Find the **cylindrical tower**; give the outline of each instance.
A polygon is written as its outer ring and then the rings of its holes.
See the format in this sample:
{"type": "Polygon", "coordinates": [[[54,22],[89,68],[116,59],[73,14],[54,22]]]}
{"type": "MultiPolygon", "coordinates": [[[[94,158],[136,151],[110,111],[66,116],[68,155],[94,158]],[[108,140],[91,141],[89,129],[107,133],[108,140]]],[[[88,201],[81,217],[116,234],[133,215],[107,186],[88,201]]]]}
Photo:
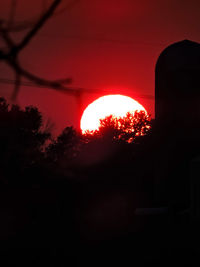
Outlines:
{"type": "Polygon", "coordinates": [[[164,50],[159,57],[156,65],[155,76],[155,114],[156,130],[157,134],[155,138],[158,146],[155,159],[156,163],[155,188],[157,199],[163,198],[169,202],[171,206],[182,206],[187,207],[189,199],[189,165],[190,161],[200,150],[200,61],[200,43],[185,40],[171,45],[164,50]]]}
{"type": "Polygon", "coordinates": [[[155,116],[156,120],[159,125],[173,125],[175,131],[179,129],[179,127],[187,127],[192,123],[197,120],[200,122],[200,44],[189,40],[185,40],[171,45],[164,50],[159,57],[156,65],[155,76],[155,116]]]}

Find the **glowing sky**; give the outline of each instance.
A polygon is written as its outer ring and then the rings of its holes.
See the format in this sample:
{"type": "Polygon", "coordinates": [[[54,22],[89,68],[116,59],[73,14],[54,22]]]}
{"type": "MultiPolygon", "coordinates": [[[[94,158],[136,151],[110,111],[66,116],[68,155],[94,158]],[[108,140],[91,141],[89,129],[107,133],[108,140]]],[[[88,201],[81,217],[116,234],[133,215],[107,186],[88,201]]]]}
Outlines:
{"type": "MultiPolygon", "coordinates": [[[[135,93],[142,94],[154,95],[154,68],[160,52],[169,44],[182,39],[189,39],[200,42],[199,25],[200,4],[198,0],[151,0],[83,0],[78,2],[70,9],[51,19],[21,55],[21,61],[26,68],[34,73],[50,79],[55,79],[68,76],[73,78],[73,86],[95,89],[104,89],[111,93],[118,93],[130,96],[137,100],[153,115],[154,111],[154,100],[136,97],[135,93]]],[[[76,100],[72,97],[45,89],[31,88],[22,88],[17,102],[23,105],[37,105],[44,114],[55,122],[58,130],[62,129],[67,125],[79,125],[80,112],[78,114],[76,100]]],[[[37,16],[43,8],[42,2],[48,4],[51,0],[44,1],[40,0],[20,0],[17,12],[16,20],[21,20],[37,16]]],[[[84,94],[82,101],[82,111],[88,104],[102,94],[84,94]]],[[[0,65],[0,78],[13,78],[13,73],[4,65],[0,65]]],[[[6,0],[1,0],[0,16],[6,17],[10,1],[6,0]]],[[[11,87],[0,84],[2,95],[9,96],[11,87]]],[[[65,7],[69,0],[64,0],[60,8],[65,7]]],[[[20,39],[20,34],[16,34],[15,38],[20,39]]]]}

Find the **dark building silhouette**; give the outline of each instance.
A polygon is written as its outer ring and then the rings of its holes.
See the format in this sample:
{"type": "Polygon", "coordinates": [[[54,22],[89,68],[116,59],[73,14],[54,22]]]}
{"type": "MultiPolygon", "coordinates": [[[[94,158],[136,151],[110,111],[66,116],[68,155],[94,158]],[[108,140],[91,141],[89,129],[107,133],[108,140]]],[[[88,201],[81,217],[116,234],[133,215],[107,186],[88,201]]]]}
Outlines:
{"type": "Polygon", "coordinates": [[[193,221],[197,221],[199,224],[200,218],[200,193],[199,195],[200,189],[200,159],[199,157],[194,159],[191,162],[191,167],[190,184],[191,184],[190,188],[191,192],[191,196],[190,201],[191,201],[190,208],[190,212],[191,220],[193,221]]]}
{"type": "Polygon", "coordinates": [[[178,208],[187,208],[190,204],[190,161],[199,154],[200,148],[199,135],[200,137],[200,44],[187,40],[182,41],[175,43],[166,48],[159,57],[156,65],[155,76],[155,114],[156,122],[158,147],[156,159],[156,192],[157,198],[169,203],[169,205],[178,208]]]}
{"type": "Polygon", "coordinates": [[[200,95],[200,44],[198,43],[187,40],[183,40],[183,41],[175,43],[166,48],[160,55],[156,65],[155,76],[155,112],[156,120],[161,124],[175,124],[175,131],[180,122],[186,127],[192,120],[192,122],[197,119],[200,121],[200,111],[199,107],[200,95]]]}

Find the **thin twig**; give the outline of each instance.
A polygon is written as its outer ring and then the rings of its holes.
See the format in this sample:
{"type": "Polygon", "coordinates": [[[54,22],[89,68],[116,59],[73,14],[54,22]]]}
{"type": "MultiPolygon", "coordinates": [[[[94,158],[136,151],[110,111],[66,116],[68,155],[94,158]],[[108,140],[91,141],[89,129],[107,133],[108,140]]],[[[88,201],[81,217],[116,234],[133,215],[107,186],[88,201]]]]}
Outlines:
{"type": "Polygon", "coordinates": [[[44,15],[43,15],[32,29],[28,33],[24,38],[21,43],[17,46],[17,50],[19,51],[23,49],[31,40],[37,33],[42,27],[46,22],[52,15],[57,7],[61,2],[61,0],[55,0],[44,15]]]}
{"type": "Polygon", "coordinates": [[[68,11],[72,8],[78,3],[82,0],[74,0],[72,1],[67,4],[61,9],[57,11],[54,15],[55,16],[56,16],[60,15],[66,11],[68,11]]]}
{"type": "MultiPolygon", "coordinates": [[[[11,32],[5,26],[4,24],[0,22],[0,35],[4,41],[6,48],[0,51],[0,59],[6,62],[14,71],[16,76],[15,78],[14,89],[12,97],[12,100],[15,100],[19,92],[21,84],[21,79],[24,78],[38,85],[51,88],[57,90],[70,94],[74,94],[74,92],[68,88],[63,85],[71,84],[71,79],[67,78],[54,80],[50,80],[44,79],[38,76],[33,74],[25,69],[21,66],[18,59],[20,51],[24,49],[43,26],[50,17],[53,16],[54,12],[62,0],[54,0],[50,6],[41,17],[32,29],[28,32],[20,43],[20,44],[16,45],[12,39],[9,34],[11,32]]],[[[10,25],[12,25],[11,21],[15,20],[14,19],[16,7],[16,0],[12,0],[12,5],[10,17],[10,25]]]]}
{"type": "MultiPolygon", "coordinates": [[[[24,69],[20,66],[19,62],[12,60],[9,62],[8,60],[8,64],[19,74],[25,78],[31,81],[32,81],[37,84],[54,88],[59,89],[63,88],[62,83],[59,81],[65,81],[65,84],[69,84],[71,83],[71,79],[69,78],[67,78],[59,80],[47,80],[39,77],[31,73],[24,69]]],[[[66,89],[67,91],[67,88],[66,89]]]]}
{"type": "Polygon", "coordinates": [[[15,101],[19,93],[20,88],[21,84],[21,76],[20,74],[16,72],[15,79],[14,89],[11,97],[11,101],[15,101]]]}
{"type": "Polygon", "coordinates": [[[13,41],[10,36],[8,31],[1,27],[1,24],[0,26],[0,34],[2,38],[10,50],[11,49],[15,46],[15,45],[13,41]]]}
{"type": "MultiPolygon", "coordinates": [[[[30,29],[30,28],[35,26],[35,22],[37,21],[38,17],[33,18],[28,20],[20,21],[15,22],[10,28],[8,28],[6,29],[10,31],[8,32],[19,32],[24,31],[30,29]]],[[[82,0],[73,0],[65,5],[64,7],[57,11],[55,10],[53,15],[52,17],[58,16],[74,7],[77,3],[81,1],[82,0]]],[[[44,12],[41,16],[46,12],[46,7],[45,3],[46,1],[44,0],[42,4],[43,4],[43,8],[44,12]]]]}

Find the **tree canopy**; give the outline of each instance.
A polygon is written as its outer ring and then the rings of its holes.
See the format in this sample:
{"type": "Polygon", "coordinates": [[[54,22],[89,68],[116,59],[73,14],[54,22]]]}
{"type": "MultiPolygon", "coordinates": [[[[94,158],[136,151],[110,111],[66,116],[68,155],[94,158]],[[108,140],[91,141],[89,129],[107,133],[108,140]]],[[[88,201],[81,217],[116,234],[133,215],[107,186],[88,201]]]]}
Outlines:
{"type": "Polygon", "coordinates": [[[94,131],[88,131],[84,134],[86,139],[88,138],[88,140],[94,139],[103,138],[109,139],[116,142],[125,142],[132,143],[136,141],[137,137],[139,137],[143,136],[147,134],[151,128],[151,117],[144,111],[136,111],[134,114],[130,112],[127,113],[126,116],[122,117],[116,117],[112,115],[108,116],[103,119],[100,120],[100,126],[98,130],[94,131]]]}
{"type": "Polygon", "coordinates": [[[138,151],[143,150],[142,146],[137,144],[142,144],[141,140],[146,140],[151,128],[152,121],[149,115],[143,111],[133,113],[127,113],[125,117],[117,118],[111,115],[101,120],[99,129],[93,132],[87,132],[83,134],[72,127],[66,127],[60,135],[56,139],[52,139],[49,130],[44,128],[44,122],[41,114],[36,107],[26,107],[23,109],[16,105],[9,105],[4,98],[0,98],[0,151],[1,165],[5,172],[9,172],[11,166],[20,172],[41,165],[45,168],[44,161],[53,171],[61,173],[72,168],[76,170],[77,166],[94,166],[103,162],[111,163],[117,161],[122,163],[130,161],[138,155],[138,151]]]}
{"type": "Polygon", "coordinates": [[[29,106],[22,110],[18,105],[9,105],[4,98],[0,98],[0,152],[1,166],[6,172],[16,167],[18,169],[25,169],[41,159],[43,147],[46,141],[50,138],[51,134],[44,129],[42,131],[43,122],[41,114],[36,107],[29,106]]]}

